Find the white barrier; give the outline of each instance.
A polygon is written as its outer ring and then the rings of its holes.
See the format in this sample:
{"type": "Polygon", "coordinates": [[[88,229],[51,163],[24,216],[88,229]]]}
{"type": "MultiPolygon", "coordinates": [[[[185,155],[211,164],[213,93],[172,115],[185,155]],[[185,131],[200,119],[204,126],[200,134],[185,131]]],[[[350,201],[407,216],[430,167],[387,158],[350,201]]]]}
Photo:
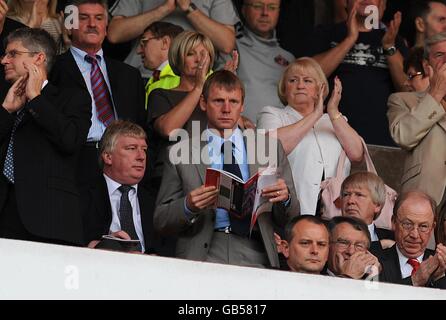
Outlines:
{"type": "Polygon", "coordinates": [[[213,264],[150,256],[129,254],[97,250],[0,239],[0,299],[178,299],[182,300],[207,299],[247,299],[251,300],[268,299],[446,299],[446,291],[435,289],[418,288],[320,276],[313,276],[287,272],[213,264]]]}

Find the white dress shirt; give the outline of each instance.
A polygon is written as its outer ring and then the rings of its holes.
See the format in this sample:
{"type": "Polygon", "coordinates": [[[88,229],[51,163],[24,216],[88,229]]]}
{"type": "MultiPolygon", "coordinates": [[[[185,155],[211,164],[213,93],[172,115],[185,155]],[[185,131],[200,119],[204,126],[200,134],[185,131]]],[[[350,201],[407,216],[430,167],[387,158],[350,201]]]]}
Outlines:
{"type": "Polygon", "coordinates": [[[369,225],[368,224],[368,228],[371,238],[371,242],[378,241],[379,241],[379,240],[378,236],[376,232],[374,223],[373,223],[369,225]]]}
{"type": "MultiPolygon", "coordinates": [[[[396,248],[399,260],[400,268],[402,276],[402,279],[406,278],[411,276],[411,275],[413,268],[408,262],[408,259],[410,258],[405,257],[399,249],[397,244],[396,247],[396,248]]],[[[420,263],[424,260],[423,259],[424,254],[422,254],[422,255],[416,258],[420,263]]]]}
{"type": "MultiPolygon", "coordinates": [[[[111,205],[112,215],[112,221],[110,227],[110,234],[121,230],[119,215],[120,200],[122,194],[120,190],[118,189],[121,185],[104,174],[104,177],[106,181],[109,196],[111,205]]],[[[139,203],[137,195],[137,191],[138,185],[132,185],[133,189],[129,190],[129,200],[131,204],[132,208],[133,218],[135,229],[138,237],[141,243],[142,251],[143,253],[145,250],[144,237],[142,227],[140,209],[139,203]]]]}

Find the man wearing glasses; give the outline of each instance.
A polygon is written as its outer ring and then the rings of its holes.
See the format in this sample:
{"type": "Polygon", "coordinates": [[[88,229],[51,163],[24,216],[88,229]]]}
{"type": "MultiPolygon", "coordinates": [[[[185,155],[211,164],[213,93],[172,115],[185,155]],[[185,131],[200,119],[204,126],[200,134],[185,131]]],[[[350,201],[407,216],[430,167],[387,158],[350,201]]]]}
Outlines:
{"type": "Polygon", "coordinates": [[[0,108],[0,201],[0,237],[14,239],[52,243],[83,245],[82,218],[79,206],[79,194],[75,182],[77,161],[80,149],[85,141],[90,125],[91,112],[89,95],[83,91],[69,88],[59,88],[48,82],[47,75],[53,64],[56,53],[56,45],[50,35],[42,29],[21,28],[14,31],[8,35],[6,49],[0,61],[5,69],[5,80],[12,84],[0,108]]]}
{"type": "Polygon", "coordinates": [[[330,247],[326,273],[327,275],[332,276],[359,279],[369,278],[378,275],[380,268],[380,264],[377,258],[372,254],[368,250],[370,246],[371,242],[370,234],[367,225],[361,220],[355,217],[339,216],[334,218],[329,222],[330,238],[330,247]]]}
{"type": "Polygon", "coordinates": [[[435,218],[436,204],[434,200],[425,193],[418,191],[411,191],[406,193],[401,194],[395,203],[393,217],[396,245],[383,251],[379,258],[383,268],[380,277],[380,281],[407,285],[431,287],[437,288],[446,289],[446,280],[445,276],[446,266],[446,247],[439,243],[435,251],[426,248],[435,227],[435,218]]]}
{"type": "Polygon", "coordinates": [[[236,40],[237,48],[239,52],[240,62],[237,72],[238,75],[245,85],[246,89],[245,106],[244,116],[248,118],[255,123],[258,114],[264,106],[282,106],[277,94],[277,84],[285,68],[290,62],[294,60],[294,56],[289,52],[281,48],[276,37],[276,33],[275,29],[278,22],[280,9],[280,0],[244,0],[241,10],[244,25],[238,33],[236,40]]]}
{"type": "Polygon", "coordinates": [[[180,81],[180,77],[174,73],[169,64],[168,57],[170,46],[174,38],[184,30],[182,27],[168,22],[157,21],[146,28],[141,39],[136,53],[141,57],[144,67],[152,72],[152,74],[145,86],[146,92],[146,109],[148,109],[147,103],[150,92],[157,88],[170,89],[179,85],[180,81]]]}

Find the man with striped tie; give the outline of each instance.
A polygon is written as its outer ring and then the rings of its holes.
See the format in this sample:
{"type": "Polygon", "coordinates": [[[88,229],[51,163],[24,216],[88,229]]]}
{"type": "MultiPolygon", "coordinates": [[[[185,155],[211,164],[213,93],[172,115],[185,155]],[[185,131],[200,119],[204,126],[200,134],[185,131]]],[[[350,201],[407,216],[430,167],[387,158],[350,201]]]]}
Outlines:
{"type": "Polygon", "coordinates": [[[45,30],[26,28],[14,30],[7,38],[7,46],[1,61],[5,68],[5,80],[13,84],[0,108],[0,214],[0,237],[32,241],[82,245],[83,241],[82,219],[79,207],[79,194],[75,182],[77,161],[80,150],[85,141],[90,125],[91,112],[89,95],[82,90],[71,88],[60,89],[47,81],[47,74],[53,64],[56,52],[56,45],[50,35],[45,30]]]}
{"type": "Polygon", "coordinates": [[[87,90],[91,97],[92,121],[87,140],[81,152],[78,173],[78,183],[82,189],[94,183],[100,175],[101,171],[98,166],[98,143],[108,125],[117,119],[128,120],[144,126],[146,117],[144,104],[145,94],[142,79],[138,71],[134,68],[121,62],[106,58],[103,54],[102,45],[107,33],[108,10],[106,1],[100,0],[73,0],[72,4],[78,8],[79,28],[70,30],[72,46],[68,51],[57,59],[51,78],[57,85],[64,87],[79,87],[87,90]]]}

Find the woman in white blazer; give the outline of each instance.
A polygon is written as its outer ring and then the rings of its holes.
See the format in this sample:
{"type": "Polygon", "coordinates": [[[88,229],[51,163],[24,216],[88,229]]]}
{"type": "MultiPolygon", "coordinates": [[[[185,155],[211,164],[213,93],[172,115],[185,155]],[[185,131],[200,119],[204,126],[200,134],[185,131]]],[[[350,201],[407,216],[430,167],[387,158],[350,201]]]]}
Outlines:
{"type": "Polygon", "coordinates": [[[280,140],[288,157],[292,169],[296,192],[301,206],[301,214],[316,214],[320,184],[322,180],[336,175],[336,168],[340,154],[343,148],[348,158],[344,167],[345,177],[350,173],[350,161],[361,161],[363,156],[363,149],[360,137],[338,110],[342,87],[340,80],[336,76],[333,92],[327,105],[326,113],[324,113],[324,100],[328,94],[328,82],[320,66],[314,59],[305,57],[296,60],[286,68],[279,83],[278,94],[285,108],[267,106],[258,114],[257,127],[268,130],[270,135],[275,136],[280,140]]]}

